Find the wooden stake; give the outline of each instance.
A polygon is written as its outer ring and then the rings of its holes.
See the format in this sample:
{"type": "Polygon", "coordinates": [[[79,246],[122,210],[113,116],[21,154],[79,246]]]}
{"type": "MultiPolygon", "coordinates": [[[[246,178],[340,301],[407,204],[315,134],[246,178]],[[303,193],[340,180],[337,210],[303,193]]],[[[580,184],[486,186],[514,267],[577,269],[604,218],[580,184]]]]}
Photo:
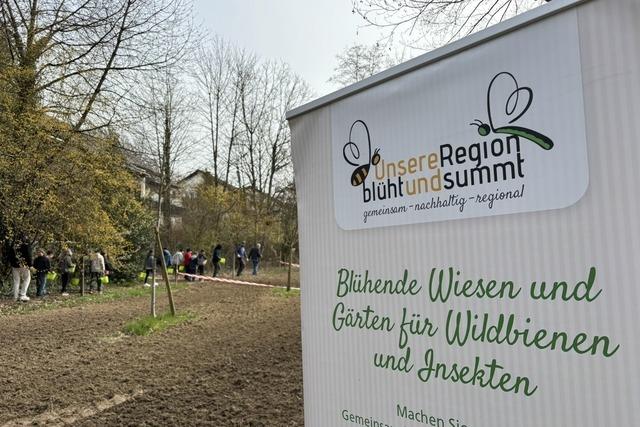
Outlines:
{"type": "Polygon", "coordinates": [[[160,236],[159,230],[157,227],[155,231],[156,237],[156,242],[160,252],[161,256],[162,269],[163,275],[165,282],[169,301],[170,309],[172,316],[176,316],[176,312],[169,279],[165,260],[161,241],[160,236]]]}
{"type": "Polygon", "coordinates": [[[81,258],[81,296],[84,296],[85,294],[85,272],[84,274],[85,268],[85,259],[84,254],[81,258]]]}

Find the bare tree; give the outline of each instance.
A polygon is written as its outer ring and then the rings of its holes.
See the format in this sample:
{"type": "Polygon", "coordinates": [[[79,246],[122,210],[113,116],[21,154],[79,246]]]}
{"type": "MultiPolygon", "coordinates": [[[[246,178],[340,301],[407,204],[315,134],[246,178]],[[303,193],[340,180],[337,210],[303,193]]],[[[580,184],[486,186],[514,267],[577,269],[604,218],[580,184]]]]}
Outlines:
{"type": "MultiPolygon", "coordinates": [[[[272,61],[261,62],[254,54],[233,47],[219,38],[214,38],[213,43],[201,48],[192,75],[200,104],[197,108],[197,115],[203,126],[209,150],[212,154],[214,182],[235,185],[244,195],[240,198],[246,205],[245,221],[250,219],[252,238],[261,239],[265,228],[274,228],[278,192],[291,182],[290,135],[285,116],[286,112],[307,100],[311,93],[306,83],[292,72],[286,64],[272,61]]],[[[224,184],[221,194],[232,187],[224,184]]]]}
{"type": "Polygon", "coordinates": [[[130,77],[133,72],[158,69],[179,59],[184,51],[181,47],[190,34],[182,25],[189,20],[190,10],[188,0],[2,0],[0,4],[0,31],[8,44],[13,70],[13,81],[22,101],[18,109],[24,111],[37,106],[71,124],[75,130],[89,130],[109,125],[117,114],[119,103],[130,90],[130,77]]]}
{"type": "Polygon", "coordinates": [[[240,115],[241,107],[240,109],[241,91],[243,85],[242,81],[245,79],[247,74],[243,69],[254,67],[256,60],[255,55],[249,55],[244,51],[237,51],[231,60],[233,84],[227,98],[227,108],[229,116],[229,125],[227,131],[227,144],[225,174],[225,183],[230,183],[232,167],[236,164],[236,171],[238,174],[237,186],[241,186],[241,181],[239,177],[239,170],[237,167],[237,163],[234,159],[234,154],[236,150],[237,141],[241,132],[240,115]]]}
{"type": "Polygon", "coordinates": [[[263,134],[266,143],[265,147],[267,151],[267,182],[263,190],[266,194],[273,195],[282,188],[290,184],[291,180],[291,137],[286,119],[286,112],[302,104],[310,98],[311,94],[309,86],[298,76],[292,73],[288,66],[279,63],[276,73],[271,74],[276,90],[274,96],[271,100],[270,116],[263,134]]]}
{"type": "Polygon", "coordinates": [[[270,101],[274,97],[276,88],[271,79],[272,63],[264,63],[259,65],[244,68],[244,75],[240,80],[240,97],[241,121],[243,130],[242,147],[242,153],[240,157],[240,171],[247,179],[252,193],[264,191],[264,174],[265,152],[261,148],[265,142],[262,137],[262,133],[270,117],[270,101]]]}
{"type": "Polygon", "coordinates": [[[232,81],[232,69],[231,64],[233,51],[229,44],[216,35],[211,42],[199,47],[193,74],[199,96],[199,105],[198,112],[200,117],[205,123],[205,128],[211,148],[213,163],[214,186],[217,186],[220,180],[221,163],[220,155],[222,147],[222,141],[225,128],[231,125],[230,136],[232,146],[235,133],[233,128],[234,118],[234,104],[229,109],[228,102],[234,103],[234,97],[229,94],[232,81]]]}
{"type": "Polygon", "coordinates": [[[239,179],[245,179],[247,183],[246,188],[249,193],[253,215],[254,237],[260,240],[261,219],[274,211],[275,194],[290,181],[290,135],[285,119],[286,111],[304,102],[310,95],[309,87],[298,77],[294,75],[286,64],[274,62],[266,62],[243,68],[244,74],[239,80],[240,85],[239,94],[241,131],[237,146],[237,164],[239,179]]]}
{"type": "Polygon", "coordinates": [[[241,174],[248,181],[248,186],[252,192],[258,192],[270,197],[277,191],[278,175],[284,173],[290,165],[290,136],[285,117],[286,111],[304,102],[310,96],[310,91],[306,83],[292,72],[286,64],[275,62],[266,62],[245,68],[245,75],[240,81],[240,101],[242,132],[239,144],[239,165],[241,174]]]}
{"type": "MultiPolygon", "coordinates": [[[[245,69],[249,69],[253,67],[257,60],[255,55],[249,54],[244,50],[233,48],[227,58],[228,80],[229,83],[224,94],[224,113],[226,117],[222,133],[224,137],[222,146],[219,146],[219,157],[223,157],[224,182],[230,184],[233,180],[233,169],[237,170],[238,153],[237,152],[237,145],[241,132],[241,125],[240,116],[241,112],[240,103],[240,93],[242,86],[242,82],[246,75],[245,69]]],[[[239,178],[236,184],[240,185],[239,178]]],[[[226,186],[223,191],[228,191],[226,186]]]]}
{"type": "Polygon", "coordinates": [[[531,8],[547,0],[425,0],[400,0],[396,1],[382,0],[352,0],[353,11],[361,16],[367,24],[388,29],[388,38],[399,37],[404,44],[419,49],[433,48],[467,35],[531,8]]]}
{"type": "Polygon", "coordinates": [[[291,273],[295,248],[298,243],[297,199],[295,186],[292,181],[290,184],[283,188],[279,195],[280,203],[280,222],[282,238],[282,261],[286,261],[288,265],[287,284],[287,292],[291,287],[291,273]]]}
{"type": "Polygon", "coordinates": [[[359,44],[355,44],[345,49],[341,54],[336,55],[338,63],[331,78],[328,81],[344,86],[357,82],[375,74],[393,65],[393,62],[386,48],[381,44],[377,44],[370,46],[359,44]]]}
{"type": "Polygon", "coordinates": [[[171,241],[172,190],[181,164],[191,153],[194,146],[193,124],[195,120],[192,98],[187,90],[183,72],[179,69],[166,69],[147,74],[133,97],[137,99],[135,106],[138,110],[138,121],[128,128],[129,143],[133,151],[141,154],[144,159],[154,167],[159,178],[158,205],[158,221],[161,220],[171,241]]]}
{"type": "MultiPolygon", "coordinates": [[[[216,186],[220,182],[231,183],[235,180],[233,172],[238,172],[238,164],[243,154],[239,147],[240,141],[245,132],[242,120],[242,99],[246,99],[249,86],[259,62],[255,54],[234,47],[219,37],[214,37],[212,43],[207,42],[199,48],[192,74],[195,85],[197,100],[197,118],[205,134],[204,139],[208,144],[212,155],[213,173],[216,186]]],[[[237,178],[238,186],[241,180],[237,178]]],[[[223,190],[227,190],[226,185],[223,190]]]]}

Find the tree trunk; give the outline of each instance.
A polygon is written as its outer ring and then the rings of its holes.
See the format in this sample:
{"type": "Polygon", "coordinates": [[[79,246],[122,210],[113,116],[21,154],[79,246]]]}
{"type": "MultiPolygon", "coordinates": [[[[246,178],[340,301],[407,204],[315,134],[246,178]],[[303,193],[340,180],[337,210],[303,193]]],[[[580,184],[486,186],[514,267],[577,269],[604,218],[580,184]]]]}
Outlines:
{"type": "Polygon", "coordinates": [[[162,191],[162,200],[164,205],[163,214],[164,229],[166,230],[167,236],[167,240],[171,240],[172,229],[171,218],[171,150],[173,142],[172,137],[171,108],[169,104],[165,104],[164,119],[164,135],[163,142],[162,165],[161,173],[162,191]]]}
{"type": "MultiPolygon", "coordinates": [[[[156,284],[155,271],[155,265],[154,266],[153,270],[152,268],[151,283],[151,289],[150,314],[154,319],[156,316],[156,289],[155,282],[156,284]]],[[[152,249],[152,256],[155,264],[155,260],[156,259],[155,255],[155,251],[156,250],[152,249]]],[[[155,247],[155,243],[153,246],[155,247]]]]}
{"type": "Polygon", "coordinates": [[[293,246],[290,246],[289,251],[289,263],[288,267],[287,284],[287,292],[289,292],[291,288],[291,275],[293,256],[293,250],[294,250],[293,246]]]}

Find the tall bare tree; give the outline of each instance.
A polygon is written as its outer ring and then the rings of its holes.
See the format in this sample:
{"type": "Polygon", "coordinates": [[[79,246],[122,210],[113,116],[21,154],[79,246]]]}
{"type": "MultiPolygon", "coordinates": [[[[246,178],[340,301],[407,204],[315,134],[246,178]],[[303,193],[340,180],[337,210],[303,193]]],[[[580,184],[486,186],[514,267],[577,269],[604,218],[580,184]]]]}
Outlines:
{"type": "Polygon", "coordinates": [[[246,74],[241,81],[240,100],[242,130],[239,163],[241,174],[247,181],[252,192],[258,192],[271,197],[277,189],[276,187],[278,175],[286,171],[290,164],[290,137],[285,118],[286,111],[304,102],[310,96],[310,91],[306,83],[292,72],[286,64],[275,62],[265,62],[245,70],[246,74]]]}
{"type": "Polygon", "coordinates": [[[237,178],[236,183],[238,187],[242,187],[242,182],[239,164],[241,160],[242,153],[239,149],[239,141],[243,133],[242,126],[242,120],[243,116],[242,103],[243,99],[245,99],[248,81],[253,75],[253,71],[258,64],[258,60],[255,54],[250,53],[243,49],[241,50],[235,50],[233,55],[231,56],[230,67],[232,71],[232,84],[227,99],[227,108],[229,115],[228,142],[226,155],[225,178],[225,182],[231,183],[232,177],[232,170],[235,169],[237,178]]]}
{"type": "Polygon", "coordinates": [[[278,64],[271,76],[276,88],[274,96],[271,100],[270,116],[263,133],[267,155],[266,185],[262,191],[272,196],[291,183],[292,174],[291,168],[291,137],[288,124],[285,117],[286,112],[300,105],[309,99],[311,95],[310,89],[306,82],[292,72],[286,64],[278,64]]]}
{"type": "Polygon", "coordinates": [[[400,0],[396,1],[382,0],[352,0],[353,11],[361,16],[367,24],[386,29],[388,38],[399,38],[402,43],[418,49],[426,49],[436,47],[472,33],[538,5],[549,0],[409,0],[400,0]]]}
{"type": "Polygon", "coordinates": [[[290,70],[286,64],[275,62],[265,62],[244,68],[244,75],[240,80],[239,100],[240,104],[242,130],[237,146],[238,160],[237,167],[241,178],[247,182],[246,186],[252,204],[254,235],[256,239],[260,238],[261,219],[274,210],[275,194],[291,180],[290,135],[285,119],[286,111],[304,102],[309,96],[310,92],[308,86],[290,70]]]}
{"type": "MultiPolygon", "coordinates": [[[[233,125],[233,110],[233,97],[230,93],[230,88],[232,84],[232,68],[231,63],[234,52],[230,45],[221,38],[216,36],[204,46],[199,47],[193,74],[199,96],[198,111],[200,118],[204,121],[204,125],[211,148],[213,163],[214,186],[218,186],[222,166],[221,156],[224,134],[228,127],[233,125]]],[[[234,132],[232,128],[230,139],[233,139],[234,132]]]]}
{"type": "Polygon", "coordinates": [[[141,154],[144,160],[151,164],[156,172],[159,180],[158,201],[158,220],[161,220],[170,242],[172,229],[171,217],[172,211],[172,190],[181,165],[193,151],[195,145],[193,131],[193,126],[195,122],[192,98],[186,87],[185,74],[179,69],[164,69],[147,75],[140,83],[134,97],[137,99],[135,106],[138,110],[138,119],[135,125],[129,127],[129,142],[134,152],[141,154]]]}
{"type": "MultiPolygon", "coordinates": [[[[200,48],[192,74],[198,98],[197,116],[204,129],[205,139],[212,156],[214,182],[218,184],[223,181],[240,189],[244,195],[246,218],[251,218],[251,238],[263,238],[268,228],[272,234],[275,226],[277,195],[284,187],[291,183],[290,136],[284,113],[310,98],[310,91],[306,83],[292,72],[286,64],[273,61],[260,61],[256,55],[234,47],[219,38],[214,38],[212,42],[200,48]]],[[[232,187],[224,184],[222,194],[232,187]]],[[[217,229],[218,219],[209,228],[217,229]]]]}
{"type": "Polygon", "coordinates": [[[190,18],[189,0],[1,0],[0,5],[0,29],[9,49],[13,71],[11,80],[22,100],[17,109],[23,111],[38,106],[72,125],[76,131],[93,129],[109,125],[116,115],[120,101],[128,95],[131,72],[157,69],[176,61],[183,53],[181,46],[189,34],[177,31],[190,18]]]}
{"type": "Polygon", "coordinates": [[[332,76],[329,81],[342,86],[346,86],[364,79],[373,75],[393,65],[393,61],[386,47],[381,44],[377,44],[370,46],[359,44],[354,44],[336,56],[338,63],[332,76]]]}

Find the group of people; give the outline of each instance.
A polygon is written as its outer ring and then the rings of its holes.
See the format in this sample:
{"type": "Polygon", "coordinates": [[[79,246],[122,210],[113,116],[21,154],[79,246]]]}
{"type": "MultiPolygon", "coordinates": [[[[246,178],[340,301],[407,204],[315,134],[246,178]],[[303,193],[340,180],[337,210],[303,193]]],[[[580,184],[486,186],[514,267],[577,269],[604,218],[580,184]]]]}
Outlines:
{"type": "Polygon", "coordinates": [[[261,244],[257,242],[256,246],[252,247],[247,255],[244,242],[242,242],[236,249],[235,255],[236,259],[236,276],[240,276],[246,265],[247,259],[251,260],[253,268],[252,274],[257,275],[262,254],[261,249],[261,244]]]}
{"type": "MultiPolygon", "coordinates": [[[[60,275],[61,292],[62,296],[68,296],[69,285],[76,269],[76,265],[73,260],[71,250],[67,248],[63,249],[57,258],[51,250],[38,249],[33,258],[31,245],[25,242],[21,242],[15,245],[9,244],[4,248],[5,261],[11,266],[13,285],[13,296],[15,301],[27,302],[31,298],[27,295],[33,273],[36,280],[36,297],[43,297],[47,295],[48,278],[50,273],[55,273],[60,275]]],[[[101,294],[105,275],[109,275],[112,269],[106,254],[99,250],[93,250],[90,255],[90,269],[89,292],[92,293],[94,288],[101,294]]]]}
{"type": "MultiPolygon", "coordinates": [[[[173,271],[176,276],[181,271],[186,274],[185,279],[188,281],[195,281],[197,276],[204,276],[206,271],[209,259],[204,249],[202,249],[197,253],[188,248],[184,252],[180,247],[173,255],[168,248],[163,248],[162,255],[164,259],[164,264],[173,271]]],[[[240,276],[244,269],[248,260],[251,260],[253,267],[253,275],[257,275],[262,254],[260,242],[251,248],[247,255],[244,241],[236,247],[235,255],[236,259],[236,275],[240,276]]],[[[220,273],[221,269],[221,264],[225,262],[222,251],[222,246],[218,243],[212,250],[210,262],[212,266],[211,271],[213,277],[217,277],[220,273]]],[[[145,271],[144,276],[144,284],[148,285],[148,279],[152,276],[155,266],[160,263],[160,258],[154,257],[153,251],[149,251],[145,259],[144,267],[145,271]]]]}
{"type": "MultiPolygon", "coordinates": [[[[31,300],[27,294],[33,275],[36,281],[36,297],[44,297],[47,293],[47,289],[50,273],[60,277],[61,291],[62,296],[68,296],[69,285],[76,269],[71,249],[64,248],[57,257],[53,252],[42,249],[36,250],[34,258],[31,246],[23,241],[16,244],[8,244],[3,250],[5,260],[12,268],[13,294],[14,300],[25,302],[31,300]]],[[[195,282],[197,276],[204,276],[206,271],[209,258],[203,249],[196,253],[189,248],[184,252],[180,248],[172,255],[168,248],[163,248],[162,255],[165,265],[175,271],[176,277],[179,271],[186,273],[186,280],[195,282]]],[[[108,256],[102,251],[97,249],[91,251],[89,257],[89,270],[88,293],[96,292],[102,293],[104,283],[107,282],[112,269],[108,256]]],[[[247,252],[244,241],[235,247],[235,275],[240,276],[243,272],[248,261],[251,261],[253,267],[252,274],[257,276],[262,255],[261,246],[259,242],[247,252]]],[[[213,278],[221,273],[221,264],[225,263],[221,245],[217,244],[212,250],[211,259],[211,271],[213,278]]],[[[145,261],[144,283],[147,283],[160,259],[155,258],[152,251],[148,251],[145,261]]]]}

